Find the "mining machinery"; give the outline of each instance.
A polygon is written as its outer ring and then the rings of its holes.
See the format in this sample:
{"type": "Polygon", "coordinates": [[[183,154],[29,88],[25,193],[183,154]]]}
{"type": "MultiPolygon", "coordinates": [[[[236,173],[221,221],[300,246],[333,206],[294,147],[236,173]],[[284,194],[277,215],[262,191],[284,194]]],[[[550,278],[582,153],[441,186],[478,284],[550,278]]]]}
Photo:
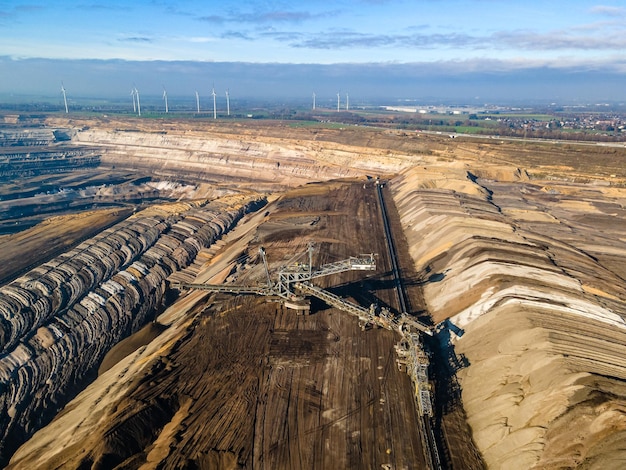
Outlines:
{"type": "MultiPolygon", "coordinates": [[[[312,263],[313,244],[309,244],[308,251],[308,263],[290,261],[279,269],[276,280],[272,280],[269,269],[265,249],[261,246],[259,253],[263,263],[267,280],[265,285],[251,286],[215,285],[183,283],[173,284],[173,287],[188,289],[198,289],[216,292],[239,294],[253,294],[267,296],[278,299],[288,308],[301,312],[309,312],[309,301],[301,294],[305,293],[319,297],[324,294],[332,294],[312,285],[310,280],[329,275],[349,271],[374,271],[376,267],[375,259],[373,254],[364,254],[336,262],[314,267],[312,263]]],[[[343,306],[343,310],[348,309],[353,313],[362,307],[351,303],[337,297],[334,301],[333,305],[338,307],[343,306]]]]}
{"type": "Polygon", "coordinates": [[[314,279],[333,274],[349,271],[374,271],[376,267],[374,254],[363,254],[339,261],[314,267],[312,263],[313,246],[309,243],[308,254],[308,263],[290,261],[279,269],[275,281],[270,275],[266,253],[263,247],[258,251],[263,262],[266,278],[265,285],[252,286],[218,285],[183,283],[172,284],[172,287],[183,289],[199,289],[213,292],[239,294],[253,294],[265,296],[282,302],[284,306],[300,313],[309,313],[310,303],[306,296],[313,296],[320,299],[329,305],[357,317],[361,328],[365,330],[375,326],[399,332],[402,340],[395,346],[398,366],[409,374],[415,386],[415,396],[420,414],[429,418],[433,417],[432,398],[428,375],[429,359],[419,334],[433,335],[433,329],[417,320],[405,312],[395,315],[387,309],[373,304],[368,308],[356,304],[313,284],[314,279]]]}
{"type": "Polygon", "coordinates": [[[268,265],[266,252],[263,246],[258,250],[263,263],[266,277],[266,285],[248,286],[195,284],[191,283],[178,283],[171,286],[180,289],[198,289],[214,292],[238,294],[253,294],[266,296],[279,300],[288,308],[295,310],[300,313],[308,313],[310,309],[310,303],[306,295],[317,297],[332,306],[355,316],[359,319],[362,329],[375,326],[398,331],[403,335],[415,330],[429,335],[433,334],[431,328],[413,318],[405,312],[401,312],[398,316],[393,315],[388,309],[384,308],[379,309],[374,303],[368,309],[340,297],[312,283],[313,279],[348,271],[376,271],[376,263],[374,254],[363,254],[335,262],[315,267],[312,262],[314,248],[312,243],[308,245],[308,263],[290,261],[279,269],[275,281],[271,277],[268,265]]]}

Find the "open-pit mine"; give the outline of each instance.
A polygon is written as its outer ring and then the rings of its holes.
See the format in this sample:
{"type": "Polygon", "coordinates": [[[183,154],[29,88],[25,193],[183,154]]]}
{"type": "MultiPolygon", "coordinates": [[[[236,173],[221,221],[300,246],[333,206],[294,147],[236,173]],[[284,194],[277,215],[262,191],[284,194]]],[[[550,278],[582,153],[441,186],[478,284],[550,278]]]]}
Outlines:
{"type": "Polygon", "coordinates": [[[186,119],[176,120],[104,117],[13,116],[0,126],[0,466],[12,469],[283,469],[566,469],[579,468],[618,469],[626,467],[626,148],[620,146],[462,137],[352,126],[292,126],[289,122],[186,119]]]}

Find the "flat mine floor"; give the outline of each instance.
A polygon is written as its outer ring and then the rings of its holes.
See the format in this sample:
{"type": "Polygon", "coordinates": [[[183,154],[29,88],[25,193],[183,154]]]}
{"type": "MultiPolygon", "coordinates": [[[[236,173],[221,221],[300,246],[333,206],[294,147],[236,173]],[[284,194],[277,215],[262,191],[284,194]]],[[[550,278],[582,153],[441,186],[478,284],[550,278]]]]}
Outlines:
{"type": "MultiPolygon", "coordinates": [[[[221,294],[213,297],[204,317],[198,320],[192,336],[169,358],[170,364],[143,382],[151,385],[134,398],[144,402],[156,394],[191,397],[180,420],[176,457],[173,452],[167,460],[178,465],[193,455],[210,467],[237,465],[252,468],[426,468],[412,384],[408,376],[397,368],[394,347],[399,338],[397,332],[380,329],[362,331],[356,318],[313,299],[311,316],[303,316],[265,299],[252,296],[228,297],[221,294]]],[[[265,222],[257,228],[255,240],[247,249],[252,254],[262,245],[277,264],[305,251],[308,241],[316,243],[315,266],[365,252],[377,253],[377,272],[348,272],[319,279],[319,284],[344,297],[366,306],[374,302],[397,310],[381,218],[373,184],[359,182],[310,185],[288,193],[269,207],[265,222]]],[[[452,450],[451,460],[480,469],[480,460],[465,443],[470,441],[463,417],[449,414],[447,418],[448,442],[461,445],[452,450]]],[[[403,266],[403,273],[413,310],[419,311],[421,296],[417,274],[403,266]]],[[[404,239],[396,240],[401,257],[406,260],[404,239]]],[[[253,282],[243,269],[237,283],[253,282]]]]}
{"type": "MultiPolygon", "coordinates": [[[[314,300],[312,315],[304,316],[252,295],[229,298],[221,295],[198,323],[191,338],[170,358],[173,370],[181,372],[150,379],[155,385],[144,390],[150,396],[160,389],[165,393],[192,397],[185,417],[181,419],[180,459],[186,459],[195,452],[208,466],[233,463],[252,468],[386,468],[424,468],[415,403],[410,378],[396,367],[394,347],[399,338],[397,333],[381,329],[362,331],[356,318],[314,300]]],[[[364,252],[378,252],[378,271],[371,273],[345,273],[320,279],[320,284],[339,294],[366,305],[374,301],[395,307],[381,221],[373,185],[351,184],[312,185],[286,194],[272,207],[265,223],[257,231],[257,242],[265,247],[270,261],[285,259],[305,250],[309,240],[318,245],[314,263],[318,265],[364,252]]],[[[253,253],[257,247],[251,245],[248,252],[253,253]]]]}

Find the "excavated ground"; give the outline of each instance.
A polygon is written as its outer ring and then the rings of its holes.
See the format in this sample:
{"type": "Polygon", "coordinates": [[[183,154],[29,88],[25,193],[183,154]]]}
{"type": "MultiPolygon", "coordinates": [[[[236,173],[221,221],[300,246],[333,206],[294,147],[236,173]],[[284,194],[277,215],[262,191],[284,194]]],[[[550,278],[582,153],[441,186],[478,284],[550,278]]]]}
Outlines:
{"type": "Polygon", "coordinates": [[[14,234],[0,237],[0,283],[6,282],[30,267],[65,251],[77,241],[95,234],[124,219],[131,214],[132,210],[124,208],[116,208],[82,212],[78,215],[60,216],[51,217],[29,229],[20,231],[14,234]]]}
{"type": "MultiPolygon", "coordinates": [[[[316,241],[316,265],[363,252],[378,252],[379,271],[321,278],[320,285],[364,305],[374,302],[396,309],[375,198],[365,176],[390,175],[387,198],[412,311],[424,322],[444,323],[430,345],[437,368],[433,372],[444,456],[452,468],[502,468],[623,468],[626,457],[626,321],[626,238],[626,153],[623,148],[458,138],[356,128],[296,128],[283,123],[225,123],[94,119],[71,123],[59,118],[48,125],[76,128],[76,137],[63,145],[95,150],[101,167],[55,177],[44,175],[0,185],[4,219],[0,255],[7,279],[70,248],[131,211],[138,211],[109,239],[97,240],[100,247],[126,238],[135,256],[143,256],[130,230],[147,237],[147,219],[162,232],[151,253],[149,266],[123,264],[126,274],[113,277],[128,290],[141,278],[145,302],[161,307],[165,276],[170,281],[251,284],[265,280],[257,248],[264,245],[273,271],[316,241]],[[244,218],[225,238],[200,247],[185,234],[202,226],[202,234],[222,233],[228,222],[216,214],[234,210],[229,204],[203,207],[211,198],[236,192],[252,199],[269,192],[270,205],[244,218]],[[203,200],[169,206],[142,213],[141,209],[160,199],[203,200]],[[11,213],[18,207],[32,211],[31,219],[11,213]],[[26,228],[61,210],[63,216],[26,228]],[[48,194],[37,194],[37,181],[45,182],[48,194]],[[146,276],[143,269],[167,258],[146,276]],[[112,185],[103,185],[102,175],[113,176],[112,185]],[[96,210],[99,203],[116,208],[96,210]]],[[[115,346],[100,364],[98,378],[13,456],[13,468],[141,468],[172,468],[183,465],[201,468],[353,468],[412,468],[423,465],[411,383],[394,365],[394,334],[385,330],[361,331],[354,319],[314,301],[311,317],[296,316],[258,298],[217,296],[197,291],[184,294],[152,323],[115,346]]],[[[73,374],[65,363],[93,353],[94,340],[118,332],[99,315],[87,316],[85,308],[98,309],[94,301],[109,295],[96,285],[83,304],[79,343],[54,321],[33,324],[26,289],[49,289],[29,275],[21,287],[10,287],[2,331],[8,350],[0,359],[1,394],[10,388],[27,405],[28,381],[40,380],[44,391],[31,396],[58,406],[53,387],[73,374]]],[[[72,277],[53,291],[55,296],[79,295],[72,277]]],[[[20,420],[11,400],[3,402],[0,419],[20,420]]],[[[45,283],[56,282],[69,271],[56,261],[45,283]]],[[[57,307],[39,299],[36,306],[41,313],[57,307]]],[[[16,441],[0,443],[0,453],[17,447],[16,441]]],[[[26,423],[23,438],[36,430],[34,421],[26,423]]],[[[134,305],[119,321],[132,322],[134,305]]],[[[81,270],[81,283],[88,283],[88,272],[81,270]]],[[[96,265],[93,255],[78,254],[96,265]]],[[[114,256],[130,256],[126,247],[114,256]]],[[[115,283],[106,287],[119,296],[115,283]]]]}
{"type": "MultiPolygon", "coordinates": [[[[55,422],[39,433],[14,456],[11,468],[36,466],[124,468],[424,468],[412,387],[408,376],[396,369],[394,345],[400,337],[395,332],[379,329],[362,331],[356,318],[315,301],[313,315],[300,316],[260,297],[200,296],[196,300],[190,308],[197,312],[192,321],[173,326],[157,340],[162,346],[154,353],[141,355],[130,361],[119,357],[108,362],[122,361],[92,384],[55,422]],[[64,429],[65,436],[44,454],[32,451],[49,440],[57,428],[64,429]],[[145,363],[128,384],[124,375],[141,361],[145,363]],[[90,420],[89,433],[81,433],[79,423],[90,420]],[[86,411],[98,406],[98,418],[85,416],[86,411]],[[105,386],[110,390],[105,396],[96,392],[105,386]]],[[[363,252],[379,253],[376,273],[346,273],[322,278],[320,285],[363,304],[375,301],[396,309],[379,211],[373,184],[360,181],[310,185],[287,193],[268,208],[260,226],[242,229],[252,231],[242,240],[233,236],[206,269],[212,275],[226,269],[237,283],[263,281],[263,271],[240,256],[236,266],[225,262],[243,251],[252,254],[263,244],[273,267],[305,251],[309,240],[317,245],[315,264],[333,261],[363,252]]],[[[420,305],[419,289],[410,288],[412,304],[420,305]]],[[[170,308],[172,312],[188,301],[188,294],[170,308]]],[[[470,437],[461,433],[452,437],[459,442],[470,437]]],[[[168,313],[156,320],[169,324],[168,313]]],[[[463,461],[464,449],[457,449],[457,457],[463,461]]]]}
{"type": "Polygon", "coordinates": [[[436,322],[444,321],[446,326],[437,337],[456,379],[450,382],[449,398],[460,397],[476,443],[489,467],[506,469],[623,468],[625,459],[626,411],[626,315],[623,265],[626,254],[623,189],[565,181],[549,182],[524,181],[522,173],[497,180],[493,168],[481,168],[484,178],[467,176],[467,170],[448,169],[445,175],[416,168],[394,180],[393,188],[416,268],[434,273],[423,287],[426,308],[436,322]],[[443,190],[444,185],[458,191],[443,190]]]}

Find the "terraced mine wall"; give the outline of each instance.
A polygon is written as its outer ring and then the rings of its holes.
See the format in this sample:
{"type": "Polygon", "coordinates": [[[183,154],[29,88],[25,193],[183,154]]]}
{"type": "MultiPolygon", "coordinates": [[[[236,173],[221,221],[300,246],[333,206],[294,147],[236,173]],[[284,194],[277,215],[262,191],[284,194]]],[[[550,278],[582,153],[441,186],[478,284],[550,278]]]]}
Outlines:
{"type": "Polygon", "coordinates": [[[105,205],[118,206],[126,204],[139,204],[145,201],[175,199],[175,195],[171,195],[168,191],[161,191],[157,188],[141,184],[128,184],[124,186],[118,186],[117,191],[107,191],[106,185],[81,187],[76,190],[70,188],[54,189],[45,193],[39,193],[32,195],[32,190],[22,192],[21,197],[13,197],[0,201],[0,221],[29,216],[41,217],[43,214],[60,213],[64,211],[76,211],[82,209],[105,205]]]}
{"type": "Polygon", "coordinates": [[[65,129],[43,128],[20,128],[16,129],[10,128],[0,129],[0,147],[44,146],[49,145],[62,140],[71,140],[72,131],[65,129]]]}
{"type": "Polygon", "coordinates": [[[85,382],[93,377],[104,356],[114,344],[136,331],[150,320],[162,302],[168,276],[189,265],[201,249],[210,245],[233,226],[246,213],[264,205],[265,201],[260,199],[230,207],[218,202],[203,204],[179,204],[146,210],[104,231],[64,254],[36,268],[0,289],[0,464],[4,464],[19,445],[46,423],[73,397],[85,382]]]}
{"type": "Polygon", "coordinates": [[[39,175],[56,173],[89,168],[94,168],[100,165],[100,155],[96,152],[90,150],[70,149],[55,151],[48,150],[44,151],[38,149],[32,148],[28,151],[20,152],[13,151],[0,153],[0,181],[4,180],[8,181],[23,177],[30,177],[39,175]]]}
{"type": "MultiPolygon", "coordinates": [[[[448,389],[448,399],[461,398],[476,443],[489,468],[515,469],[580,468],[622,468],[625,456],[623,444],[626,440],[626,291],[622,278],[576,246],[578,238],[589,241],[588,229],[550,219],[534,205],[541,200],[529,202],[532,188],[520,184],[517,188],[505,185],[506,193],[499,193],[498,184],[447,171],[445,179],[433,174],[409,172],[391,185],[416,267],[424,274],[424,298],[435,323],[446,325],[437,336],[443,359],[459,381],[448,389]]],[[[612,250],[625,252],[624,245],[616,238],[612,250]]]]}
{"type": "Polygon", "coordinates": [[[71,141],[75,134],[75,130],[64,128],[0,129],[0,181],[11,181],[17,178],[34,176],[84,168],[94,168],[100,164],[99,154],[93,150],[77,147],[64,147],[62,143],[71,141]]]}
{"type": "MultiPolygon", "coordinates": [[[[371,151],[367,158],[355,158],[355,150],[335,143],[295,142],[276,138],[196,132],[188,135],[181,133],[177,134],[120,130],[111,131],[91,129],[77,132],[72,142],[78,146],[91,146],[101,153],[102,165],[144,172],[166,178],[184,178],[186,174],[195,181],[208,181],[242,185],[251,184],[257,189],[274,191],[308,183],[312,180],[321,180],[379,174],[382,162],[374,154],[380,150],[371,151]]],[[[394,171],[406,166],[408,162],[386,157],[384,165],[385,171],[394,171]]]]}

